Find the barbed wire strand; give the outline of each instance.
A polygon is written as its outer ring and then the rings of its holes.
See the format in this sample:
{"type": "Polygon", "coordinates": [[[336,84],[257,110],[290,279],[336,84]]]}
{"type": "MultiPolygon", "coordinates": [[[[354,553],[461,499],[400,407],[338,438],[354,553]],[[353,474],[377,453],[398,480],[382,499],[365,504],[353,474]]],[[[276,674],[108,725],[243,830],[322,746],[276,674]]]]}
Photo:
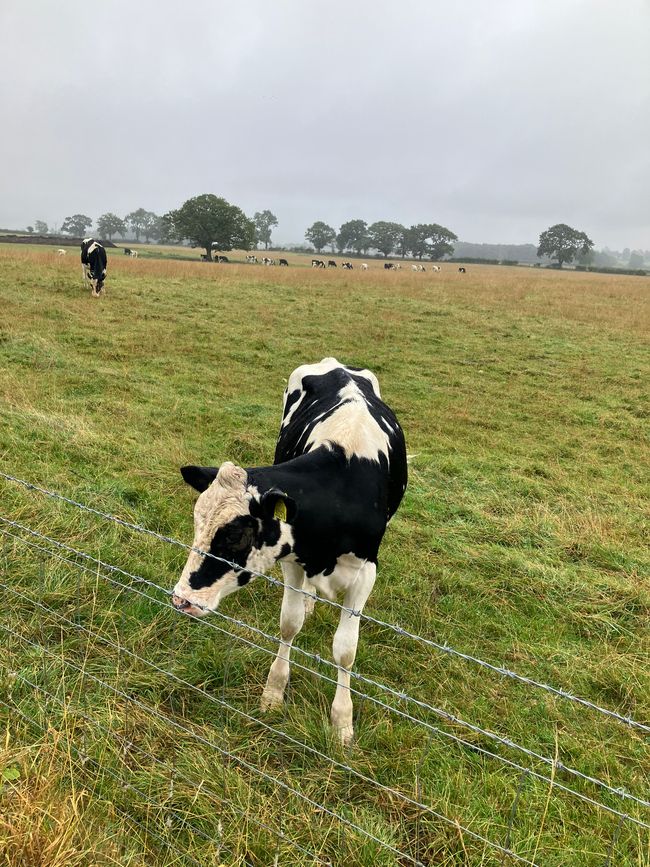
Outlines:
{"type": "MultiPolygon", "coordinates": [[[[55,654],[42,644],[32,641],[20,633],[0,623],[0,629],[38,650],[42,651],[48,656],[73,669],[163,722],[179,730],[208,747],[233,760],[238,764],[269,782],[280,787],[304,801],[314,808],[327,814],[398,856],[404,858],[418,867],[426,867],[421,862],[411,856],[383,841],[370,832],[301,792],[236,755],[215,744],[206,738],[114,686],[88,672],[69,660],[55,654]]],[[[437,819],[455,828],[459,828],[470,837],[481,843],[509,856],[519,862],[537,867],[534,863],[471,830],[442,814],[429,809],[432,815],[437,819]]]]}
{"type": "MultiPolygon", "coordinates": [[[[222,707],[227,707],[245,720],[256,724],[280,739],[284,739],[318,757],[325,760],[338,769],[352,774],[363,782],[370,784],[394,797],[400,798],[410,805],[424,812],[434,812],[428,805],[374,779],[291,736],[286,732],[273,726],[196,686],[128,649],[69,619],[48,607],[0,582],[0,587],[33,604],[47,613],[100,641],[110,647],[163,674],[200,695],[209,701],[222,707]]],[[[576,791],[558,784],[563,790],[623,819],[630,820],[650,829],[650,825],[589,798],[576,791]]],[[[551,783],[551,779],[514,763],[514,767],[523,774],[537,777],[546,783],[551,783]]],[[[462,740],[463,744],[473,750],[473,745],[462,740]]],[[[497,754],[489,753],[496,758],[501,759],[497,754]]],[[[441,729],[435,733],[443,733],[441,729]]]]}
{"type": "MultiPolygon", "coordinates": [[[[456,723],[506,746],[516,749],[528,756],[546,763],[557,771],[564,771],[578,778],[595,785],[614,795],[634,802],[644,807],[650,807],[650,803],[628,792],[621,787],[615,788],[599,779],[585,774],[557,760],[546,757],[515,742],[466,721],[449,713],[350,670],[350,676],[390,693],[399,699],[414,703],[437,714],[448,721],[456,723]]],[[[642,821],[622,813],[550,778],[475,744],[411,715],[351,686],[347,686],[350,692],[377,705],[382,708],[476,752],[495,759],[519,771],[527,771],[532,776],[586,802],[645,827],[650,827],[642,821]]],[[[155,588],[167,595],[165,590],[154,583],[78,551],[27,528],[23,528],[36,535],[92,561],[97,564],[155,588]]],[[[231,617],[215,609],[214,614],[227,622],[249,630],[276,644],[283,644],[283,641],[246,622],[231,617]]],[[[270,656],[275,652],[243,637],[209,622],[197,621],[270,656]]],[[[48,554],[86,571],[96,572],[48,550],[0,529],[0,533],[13,537],[27,545],[44,551],[48,554]]],[[[304,650],[298,646],[292,646],[292,650],[315,661],[338,669],[335,663],[304,650]]],[[[121,588],[130,590],[159,605],[168,608],[166,604],[134,588],[104,576],[110,582],[121,588]]],[[[292,665],[335,685],[337,681],[318,671],[293,660],[292,665]]]]}
{"type": "MultiPolygon", "coordinates": [[[[495,665],[470,654],[463,653],[447,644],[442,644],[411,632],[401,627],[352,609],[312,592],[294,587],[295,592],[302,593],[308,597],[336,608],[390,630],[399,635],[485,668],[500,675],[545,691],[588,708],[639,730],[650,733],[650,726],[636,721],[630,716],[623,715],[561,689],[519,674],[502,666],[495,665]]],[[[0,478],[14,482],[26,488],[63,502],[129,529],[151,536],[159,540],[225,563],[238,570],[242,567],[230,561],[137,524],[126,521],[34,484],[9,474],[0,471],[0,478]]],[[[265,574],[248,569],[251,575],[263,578],[273,585],[284,588],[284,583],[265,574]]]]}

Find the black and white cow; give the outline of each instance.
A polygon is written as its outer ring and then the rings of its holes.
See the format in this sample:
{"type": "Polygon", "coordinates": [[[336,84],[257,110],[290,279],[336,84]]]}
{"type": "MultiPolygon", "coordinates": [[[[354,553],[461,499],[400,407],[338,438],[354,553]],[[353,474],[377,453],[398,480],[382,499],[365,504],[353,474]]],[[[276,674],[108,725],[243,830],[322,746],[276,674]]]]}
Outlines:
{"type": "Polygon", "coordinates": [[[280,258],[278,261],[278,265],[288,267],[288,260],[287,260],[284,258],[280,258]]]}
{"type": "Polygon", "coordinates": [[[458,268],[458,272],[461,273],[466,273],[466,268],[461,266],[461,267],[458,268]]]}
{"type": "Polygon", "coordinates": [[[132,256],[132,250],[129,248],[124,248],[124,255],[132,256]]]}
{"type": "Polygon", "coordinates": [[[325,262],[322,260],[316,259],[312,259],[311,266],[313,268],[325,268],[325,262]]]}
{"type": "Polygon", "coordinates": [[[393,263],[389,263],[385,262],[384,265],[384,269],[387,270],[395,270],[395,264],[393,263]]]}
{"type": "Polygon", "coordinates": [[[224,255],[215,255],[213,260],[217,263],[228,263],[229,261],[228,257],[224,255]]]}
{"type": "Polygon", "coordinates": [[[352,263],[348,262],[343,262],[341,266],[344,269],[351,270],[354,268],[353,267],[352,263]]]}
{"type": "Polygon", "coordinates": [[[107,268],[107,256],[104,247],[98,242],[91,238],[82,240],[81,248],[82,279],[90,281],[92,289],[91,293],[94,297],[98,297],[102,291],[105,280],[107,268]]]}
{"type": "Polygon", "coordinates": [[[257,264],[257,256],[255,255],[246,255],[246,262],[252,264],[257,264]]]}
{"type": "Polygon", "coordinates": [[[335,260],[330,260],[332,259],[328,260],[327,265],[328,268],[336,268],[337,266],[337,264],[335,260]]]}
{"type": "Polygon", "coordinates": [[[299,367],[291,374],[284,395],[283,416],[273,465],[244,469],[228,462],[218,467],[186,466],[180,469],[184,480],[200,493],[194,509],[195,531],[193,546],[220,559],[205,557],[193,550],[173,591],[172,603],[178,610],[199,617],[217,608],[221,600],[280,561],[285,580],[280,620],[281,644],[267,678],[261,701],[263,710],[281,706],[289,674],[290,647],[314,601],[301,590],[333,599],[342,592],[344,606],[333,642],[333,657],[338,669],[338,684],[331,711],[331,721],[344,745],[353,738],[352,701],[350,691],[350,671],[355,658],[361,613],[375,582],[379,546],[387,524],[399,506],[408,482],[404,434],[393,412],[381,399],[377,378],[370,370],[347,367],[330,357],[318,363],[299,367]]]}

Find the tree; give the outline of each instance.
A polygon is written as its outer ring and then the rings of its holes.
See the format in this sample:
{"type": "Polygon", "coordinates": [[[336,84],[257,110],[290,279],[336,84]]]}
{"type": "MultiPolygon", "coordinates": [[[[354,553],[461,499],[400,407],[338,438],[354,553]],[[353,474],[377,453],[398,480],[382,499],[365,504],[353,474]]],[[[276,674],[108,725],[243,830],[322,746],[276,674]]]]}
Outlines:
{"type": "Polygon", "coordinates": [[[271,240],[271,234],[272,228],[278,225],[277,217],[269,210],[254,213],[253,219],[256,229],[256,241],[264,244],[267,251],[271,240]]]}
{"type": "Polygon", "coordinates": [[[452,254],[454,249],[452,242],[457,240],[457,236],[447,228],[437,224],[418,224],[410,227],[406,236],[406,243],[409,253],[421,260],[425,255],[435,261],[440,259],[445,255],[452,254]]]}
{"type": "Polygon", "coordinates": [[[644,264],[644,259],[643,254],[639,251],[631,251],[629,258],[629,267],[632,269],[639,269],[643,268],[644,264]]]}
{"type": "Polygon", "coordinates": [[[158,218],[153,237],[157,239],[162,244],[169,244],[181,241],[176,232],[173,222],[167,214],[158,218]]]}
{"type": "Polygon", "coordinates": [[[208,261],[210,260],[213,247],[225,251],[237,248],[248,250],[255,244],[255,225],[237,206],[229,204],[225,199],[211,194],[203,194],[188,200],[178,209],[165,214],[165,219],[170,223],[177,238],[186,239],[198,246],[205,248],[208,261]]]}
{"type": "Polygon", "coordinates": [[[571,262],[579,255],[585,255],[593,248],[594,244],[585,233],[574,229],[565,224],[556,224],[540,234],[537,255],[539,257],[546,256],[551,259],[557,260],[560,269],[565,262],[571,262]]]}
{"type": "Polygon", "coordinates": [[[409,251],[411,246],[411,230],[403,226],[400,226],[400,231],[397,243],[397,250],[399,254],[403,259],[409,251]]]}
{"type": "Polygon", "coordinates": [[[124,236],[126,229],[125,221],[113,213],[110,212],[100,216],[97,220],[97,225],[98,233],[101,238],[107,238],[111,241],[114,234],[118,234],[124,236]]]}
{"type": "Polygon", "coordinates": [[[370,243],[368,236],[368,228],[366,222],[360,219],[356,219],[347,222],[342,225],[336,238],[337,247],[340,253],[347,249],[351,249],[360,254],[362,250],[367,249],[370,243]]]}
{"type": "Polygon", "coordinates": [[[88,229],[92,226],[92,219],[86,215],[80,214],[76,214],[72,216],[66,217],[62,224],[61,229],[62,232],[73,236],[83,237],[88,229]]]}
{"type": "Polygon", "coordinates": [[[381,252],[387,258],[398,245],[404,227],[397,223],[384,221],[379,221],[370,225],[367,231],[370,245],[381,252]]]}
{"type": "Polygon", "coordinates": [[[43,235],[48,233],[49,229],[48,230],[48,225],[46,222],[39,220],[35,220],[34,226],[36,233],[43,235]]]}
{"type": "Polygon", "coordinates": [[[333,228],[322,221],[317,221],[305,231],[305,237],[314,247],[316,252],[320,254],[323,248],[327,245],[333,243],[336,238],[336,232],[333,228]]]}
{"type": "Polygon", "coordinates": [[[25,228],[27,228],[27,232],[31,234],[34,232],[34,227],[30,225],[29,225],[25,228]]]}
{"type": "Polygon", "coordinates": [[[144,208],[140,208],[124,216],[125,222],[128,223],[135,235],[135,239],[139,242],[141,233],[146,227],[149,217],[149,213],[144,208]]]}

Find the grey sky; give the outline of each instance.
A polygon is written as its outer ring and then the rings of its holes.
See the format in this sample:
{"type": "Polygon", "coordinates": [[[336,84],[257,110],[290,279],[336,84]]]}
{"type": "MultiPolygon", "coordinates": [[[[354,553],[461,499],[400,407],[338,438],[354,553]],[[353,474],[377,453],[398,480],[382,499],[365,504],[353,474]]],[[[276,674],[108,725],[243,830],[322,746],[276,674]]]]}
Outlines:
{"type": "Polygon", "coordinates": [[[274,0],[171,2],[167,0],[108,0],[104,2],[5,0],[0,4],[0,227],[22,227],[39,218],[58,225],[69,214],[125,213],[139,207],[161,213],[204,191],[220,194],[249,213],[269,207],[279,217],[276,240],[300,242],[308,225],[320,218],[336,227],[349,218],[444,223],[466,241],[533,243],[550,224],[564,221],[588,233],[598,246],[650,248],[650,6],[646,0],[460,0],[455,4],[433,0],[274,0]]]}

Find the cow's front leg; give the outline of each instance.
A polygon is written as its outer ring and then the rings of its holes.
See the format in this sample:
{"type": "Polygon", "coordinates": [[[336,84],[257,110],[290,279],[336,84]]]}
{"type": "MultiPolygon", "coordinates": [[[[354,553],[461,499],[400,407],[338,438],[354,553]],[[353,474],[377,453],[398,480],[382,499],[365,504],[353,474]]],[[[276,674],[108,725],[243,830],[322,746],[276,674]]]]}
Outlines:
{"type": "Polygon", "coordinates": [[[263,711],[277,708],[282,704],[290,670],[289,660],[292,641],[301,629],[305,618],[305,597],[303,593],[299,592],[304,582],[304,574],[301,567],[293,563],[281,563],[284,579],[284,591],[281,610],[280,623],[280,629],[282,642],[279,646],[276,658],[271,666],[261,700],[261,707],[263,711]]]}
{"type": "Polygon", "coordinates": [[[360,615],[374,585],[376,574],[376,564],[367,562],[360,569],[355,581],[347,590],[344,601],[344,607],[359,613],[351,614],[345,610],[341,611],[340,621],[333,640],[333,658],[338,667],[338,683],[331,711],[331,723],[342,744],[346,746],[351,742],[354,734],[353,725],[353,707],[350,689],[350,671],[355,659],[359,635],[360,615]]]}

